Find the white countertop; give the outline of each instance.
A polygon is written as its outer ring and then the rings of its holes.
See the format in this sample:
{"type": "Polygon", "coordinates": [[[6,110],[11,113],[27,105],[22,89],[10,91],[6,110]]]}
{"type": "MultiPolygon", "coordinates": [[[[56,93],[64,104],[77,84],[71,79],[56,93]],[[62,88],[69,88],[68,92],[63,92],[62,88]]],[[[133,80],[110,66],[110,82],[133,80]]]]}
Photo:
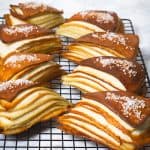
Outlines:
{"type": "MultiPolygon", "coordinates": [[[[122,18],[128,18],[132,20],[135,30],[136,34],[138,34],[140,38],[140,47],[145,60],[146,66],[149,74],[150,76],[150,58],[149,60],[150,54],[150,1],[148,0],[123,0],[125,1],[117,0],[36,0],[36,2],[43,2],[51,5],[60,9],[63,9],[65,17],[69,17],[70,16],[76,12],[83,10],[90,9],[94,9],[111,10],[117,12],[118,15],[122,18]]],[[[8,12],[9,4],[12,4],[20,2],[27,2],[30,0],[6,0],[1,2],[0,12],[0,16],[3,16],[4,13],[8,12]]]]}

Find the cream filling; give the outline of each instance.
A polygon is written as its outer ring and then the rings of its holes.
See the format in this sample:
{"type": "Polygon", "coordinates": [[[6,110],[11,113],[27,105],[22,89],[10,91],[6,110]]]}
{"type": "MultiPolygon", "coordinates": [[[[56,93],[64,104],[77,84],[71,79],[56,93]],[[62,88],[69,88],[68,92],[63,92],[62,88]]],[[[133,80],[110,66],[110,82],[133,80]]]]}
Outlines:
{"type": "Polygon", "coordinates": [[[51,118],[56,116],[62,113],[63,111],[64,113],[65,107],[62,108],[62,106],[57,106],[54,108],[48,109],[44,112],[43,113],[38,115],[29,122],[23,123],[24,124],[19,124],[16,126],[12,126],[12,127],[8,129],[3,131],[3,133],[8,134],[13,134],[18,133],[25,130],[29,128],[34,124],[38,122],[43,121],[43,117],[45,120],[52,119],[51,118]],[[46,115],[46,119],[45,118],[46,115]]]}
{"type": "MultiPolygon", "coordinates": [[[[132,140],[128,135],[123,133],[120,129],[116,128],[115,126],[110,124],[101,114],[95,113],[95,112],[88,109],[80,106],[81,107],[76,107],[72,110],[75,110],[81,113],[81,114],[85,114],[92,118],[98,122],[100,126],[102,126],[108,130],[108,134],[109,133],[109,129],[115,136],[119,137],[118,136],[122,139],[128,142],[132,142],[132,140]]],[[[79,116],[80,118],[80,115],[79,116]]]]}
{"type": "Polygon", "coordinates": [[[47,28],[54,27],[63,23],[64,22],[64,18],[61,16],[55,20],[50,22],[50,23],[46,25],[47,24],[43,24],[42,23],[43,27],[47,28]]]}
{"type": "Polygon", "coordinates": [[[63,29],[58,29],[56,33],[58,34],[56,35],[60,35],[73,38],[76,39],[82,36],[93,32],[93,31],[88,30],[80,27],[74,27],[76,26],[72,27],[68,26],[70,27],[66,27],[63,29]]]}
{"type": "MultiPolygon", "coordinates": [[[[15,120],[13,120],[9,122],[9,120],[7,119],[4,120],[8,120],[9,124],[6,124],[5,126],[5,122],[2,122],[3,126],[5,130],[13,127],[14,128],[19,127],[25,124],[29,124],[35,117],[35,120],[37,116],[40,115],[40,116],[44,114],[45,116],[45,111],[46,113],[47,109],[51,110],[49,109],[53,109],[59,105],[58,103],[59,103],[59,99],[57,105],[55,106],[53,106],[54,102],[52,101],[47,102],[49,103],[43,104],[42,102],[42,105],[36,109],[33,109],[33,111],[30,111],[25,114],[24,115],[20,117],[15,120]]],[[[63,108],[64,108],[64,106],[60,107],[63,108]]],[[[1,116],[0,118],[1,120],[1,116]]],[[[41,119],[42,121],[42,118],[41,119]]]]}
{"type": "MultiPolygon", "coordinates": [[[[66,80],[65,77],[62,78],[62,79],[64,82],[67,81],[70,85],[71,83],[76,81],[77,82],[86,81],[84,82],[88,84],[89,87],[91,85],[89,84],[87,83],[92,83],[90,84],[95,86],[95,87],[99,88],[100,91],[109,91],[107,90],[112,91],[116,91],[117,89],[113,87],[109,84],[105,82],[103,82],[103,81],[93,77],[87,74],[85,74],[81,72],[77,72],[70,74],[66,76],[66,80]],[[92,80],[87,80],[90,79],[92,80]],[[82,78],[83,76],[83,80],[82,78]]],[[[95,91],[98,91],[96,88],[95,91]]]]}
{"type": "Polygon", "coordinates": [[[17,25],[22,24],[26,24],[28,23],[15,17],[10,14],[9,15],[9,20],[6,20],[6,22],[9,22],[10,20],[11,24],[12,25],[17,25]]]}
{"type": "Polygon", "coordinates": [[[20,76],[20,74],[23,74],[21,73],[25,71],[23,70],[15,75],[16,76],[14,76],[10,79],[14,79],[18,78],[18,75],[20,79],[21,78],[30,80],[34,79],[34,81],[37,81],[41,76],[45,75],[45,71],[43,70],[50,69],[52,68],[49,68],[57,64],[49,62],[48,63],[44,63],[44,64],[37,67],[31,70],[28,71],[30,72],[27,72],[24,74],[20,76]]]}
{"type": "Polygon", "coordinates": [[[82,60],[85,59],[86,56],[80,53],[76,53],[75,51],[75,53],[69,52],[70,53],[65,53],[65,56],[68,56],[69,58],[69,56],[73,58],[82,59],[82,60]]]}
{"type": "MultiPolygon", "coordinates": [[[[77,130],[82,129],[80,131],[83,133],[85,133],[85,130],[92,130],[90,131],[92,132],[91,135],[87,134],[87,135],[91,137],[96,136],[98,136],[102,138],[102,139],[106,139],[112,143],[113,143],[118,146],[120,146],[120,143],[118,142],[112,137],[105,132],[98,128],[93,125],[89,124],[85,122],[80,121],[73,118],[69,118],[69,121],[71,121],[74,125],[74,123],[79,125],[80,126],[76,126],[77,130]],[[80,127],[82,126],[84,126],[84,128],[80,127]]],[[[71,123],[69,122],[69,126],[71,126],[71,123]]],[[[98,140],[99,142],[99,137],[98,140]]],[[[86,131],[87,132],[89,131],[86,131]]]]}
{"type": "Polygon", "coordinates": [[[83,97],[82,100],[82,102],[86,102],[90,104],[90,105],[94,105],[98,107],[100,108],[98,109],[101,109],[106,112],[110,115],[113,117],[111,118],[113,118],[117,121],[125,128],[130,131],[133,131],[135,129],[123,120],[117,115],[105,106],[104,105],[93,100],[89,99],[83,97]]]}
{"type": "MultiPolygon", "coordinates": [[[[48,95],[45,95],[40,98],[37,99],[39,100],[33,103],[34,104],[27,106],[29,107],[23,107],[25,108],[16,111],[10,112],[0,112],[0,116],[2,116],[11,119],[9,120],[14,120],[20,117],[29,112],[31,112],[35,109],[39,109],[39,107],[50,102],[52,103],[50,104],[55,104],[57,101],[58,95],[57,97],[50,95],[52,96],[48,95]]],[[[33,96],[32,98],[34,98],[33,96]]]]}
{"type": "Polygon", "coordinates": [[[4,57],[13,52],[16,52],[18,48],[24,45],[25,44],[27,44],[34,41],[38,41],[44,39],[49,39],[55,37],[52,35],[46,35],[48,36],[43,36],[31,39],[27,39],[11,43],[12,44],[6,44],[1,41],[0,42],[0,56],[3,57],[4,57]]]}
{"type": "Polygon", "coordinates": [[[39,100],[40,95],[45,96],[43,95],[51,94],[47,92],[49,91],[43,91],[45,90],[41,91],[43,90],[39,91],[41,90],[38,91],[25,96],[22,100],[20,98],[20,101],[13,110],[14,111],[18,111],[16,110],[22,109],[29,106],[31,104],[35,103],[38,98],[39,100]]]}
{"type": "Polygon", "coordinates": [[[15,8],[16,13],[20,15],[24,15],[23,12],[20,8],[16,7],[15,8]]]}
{"type": "Polygon", "coordinates": [[[49,25],[46,23],[50,22],[51,23],[55,23],[53,22],[57,23],[57,20],[62,20],[63,21],[64,20],[62,16],[59,14],[52,13],[48,13],[48,14],[41,15],[39,16],[33,17],[27,20],[29,23],[36,24],[40,25],[40,26],[44,24],[47,25],[45,24],[49,25]]]}
{"type": "Polygon", "coordinates": [[[70,37],[75,38],[75,39],[80,37],[86,34],[94,32],[104,32],[104,30],[100,28],[95,25],[85,22],[81,21],[73,21],[65,23],[58,28],[56,32],[56,34],[70,37]]]}
{"type": "Polygon", "coordinates": [[[16,97],[14,101],[17,99],[19,101],[15,108],[10,110],[8,111],[10,112],[0,112],[0,126],[5,129],[10,127],[13,126],[14,128],[15,124],[18,126],[26,122],[29,122],[32,117],[32,119],[38,115],[38,114],[41,115],[50,107],[54,104],[57,103],[50,109],[52,109],[58,106],[59,104],[60,109],[66,107],[68,102],[61,97],[56,93],[51,90],[46,89],[48,88],[40,87],[36,87],[28,89],[24,92],[22,92],[16,97]],[[14,121],[12,121],[14,119],[18,119],[14,121]],[[11,120],[8,119],[9,117],[11,120]],[[29,104],[33,103],[32,104],[32,105],[29,104]]]}
{"type": "MultiPolygon", "coordinates": [[[[87,92],[88,91],[92,92],[96,92],[95,88],[93,87],[88,86],[83,83],[71,81],[71,82],[70,84],[70,80],[72,80],[71,78],[68,82],[68,79],[66,80],[62,78],[63,84],[68,85],[70,85],[78,88],[79,89],[83,92],[87,92]]],[[[85,81],[87,81],[86,79],[85,81]]]]}
{"type": "MultiPolygon", "coordinates": [[[[30,88],[20,93],[19,94],[13,101],[12,103],[17,101],[17,104],[11,109],[9,110],[12,111],[17,110],[27,106],[28,105],[33,102],[34,102],[35,99],[30,98],[32,97],[36,98],[38,97],[42,94],[48,94],[58,96],[58,94],[46,88],[42,87],[32,87],[34,88],[30,88]]],[[[60,99],[63,99],[61,96],[60,99]]]]}
{"type": "Polygon", "coordinates": [[[83,72],[86,74],[87,73],[90,75],[92,75],[99,79],[103,80],[109,83],[115,87],[121,90],[126,91],[126,89],[124,85],[119,81],[121,80],[119,80],[115,77],[110,74],[107,73],[96,69],[94,69],[90,67],[83,66],[79,66],[75,68],[74,71],[78,71],[83,72]]]}
{"type": "Polygon", "coordinates": [[[63,77],[62,79],[63,83],[69,85],[74,86],[80,89],[81,89],[82,92],[86,91],[87,92],[91,92],[102,91],[106,91],[106,89],[105,89],[97,83],[94,82],[89,80],[90,79],[86,79],[81,77],[68,77],[70,76],[66,77],[67,78],[63,77]]]}
{"type": "MultiPolygon", "coordinates": [[[[80,126],[75,125],[71,123],[69,123],[69,126],[75,130],[76,130],[86,135],[91,138],[95,138],[93,140],[95,139],[101,143],[107,144],[104,138],[102,138],[104,137],[100,138],[96,135],[90,132],[85,129],[80,127],[80,126]]],[[[66,124],[66,123],[65,122],[65,124],[66,124]]],[[[108,145],[109,145],[109,144],[108,143],[108,145]]]]}
{"type": "Polygon", "coordinates": [[[73,52],[76,53],[77,52],[78,53],[79,51],[79,54],[81,50],[82,51],[86,54],[84,55],[87,56],[86,53],[90,54],[91,57],[98,56],[114,56],[115,58],[115,55],[111,54],[113,53],[110,53],[104,49],[103,49],[99,47],[90,46],[84,45],[78,44],[80,45],[75,46],[71,46],[70,49],[71,51],[73,48],[73,52]]]}
{"type": "Polygon", "coordinates": [[[96,56],[102,56],[102,53],[98,53],[97,51],[93,51],[95,50],[91,48],[91,49],[86,47],[78,46],[74,46],[72,50],[72,46],[69,52],[74,54],[74,53],[79,55],[83,55],[84,56],[84,60],[85,59],[96,56]]]}
{"type": "MultiPolygon", "coordinates": [[[[36,76],[32,76],[31,80],[35,82],[41,80],[39,79],[43,78],[43,75],[45,79],[45,76],[48,72],[50,77],[51,74],[50,74],[48,69],[52,69],[51,68],[47,68],[47,70],[43,70],[43,72],[41,69],[41,73],[40,71],[36,76]]],[[[33,75],[34,75],[34,74],[33,73],[33,75]]],[[[48,80],[49,80],[49,79],[48,78],[48,80]]]]}
{"type": "Polygon", "coordinates": [[[20,102],[12,109],[10,109],[14,111],[15,110],[21,109],[31,104],[37,99],[38,99],[38,97],[44,94],[44,95],[47,94],[52,95],[56,97],[59,97],[59,99],[64,100],[64,99],[57,94],[53,92],[51,92],[47,89],[46,88],[44,89],[38,89],[34,92],[33,90],[32,89],[26,92],[20,93],[22,94],[15,98],[20,100],[20,102]],[[28,92],[29,94],[26,93],[28,92]],[[33,91],[33,93],[31,92],[33,91]]]}
{"type": "MultiPolygon", "coordinates": [[[[49,103],[43,104],[37,109],[35,109],[31,112],[29,112],[23,116],[24,117],[19,118],[13,122],[14,126],[16,124],[21,124],[29,120],[33,121],[30,119],[34,118],[38,117],[36,116],[40,114],[41,116],[44,112],[45,111],[47,110],[45,109],[55,109],[53,108],[57,107],[57,105],[55,106],[52,105],[52,101],[47,102],[49,103]]],[[[60,103],[59,100],[58,102],[60,103]]]]}
{"type": "Polygon", "coordinates": [[[39,122],[43,121],[44,118],[44,121],[47,120],[52,119],[50,118],[55,117],[57,116],[63,112],[65,111],[65,107],[59,106],[55,106],[57,107],[54,107],[50,109],[46,109],[43,113],[39,114],[34,118],[28,122],[26,122],[22,124],[17,124],[13,126],[12,126],[9,128],[4,130],[2,133],[7,134],[15,134],[23,131],[28,129],[29,128],[34,124],[38,122],[39,122]]]}
{"type": "Polygon", "coordinates": [[[0,103],[0,111],[5,111],[5,108],[3,106],[2,107],[0,103]]]}
{"type": "Polygon", "coordinates": [[[63,22],[63,18],[59,18],[61,17],[57,18],[53,20],[48,20],[48,21],[41,24],[38,26],[45,28],[43,27],[48,28],[53,27],[58,25],[59,24],[63,22]]]}
{"type": "Polygon", "coordinates": [[[23,76],[23,79],[30,79],[34,81],[36,81],[46,74],[47,72],[48,71],[52,68],[49,68],[55,65],[53,64],[48,64],[43,66],[42,66],[38,69],[36,69],[30,72],[23,76]]]}
{"type": "Polygon", "coordinates": [[[50,20],[53,19],[54,19],[59,16],[61,15],[56,14],[58,15],[47,13],[49,14],[46,14],[38,16],[33,17],[27,20],[29,23],[37,24],[41,24],[45,23],[50,20]]]}
{"type": "Polygon", "coordinates": [[[33,92],[38,91],[43,91],[41,90],[46,91],[54,95],[59,95],[57,93],[52,90],[45,87],[40,87],[39,85],[39,88],[37,84],[37,87],[34,87],[27,89],[24,91],[20,93],[18,94],[20,95],[16,95],[18,96],[14,99],[21,99],[25,96],[33,92]]]}

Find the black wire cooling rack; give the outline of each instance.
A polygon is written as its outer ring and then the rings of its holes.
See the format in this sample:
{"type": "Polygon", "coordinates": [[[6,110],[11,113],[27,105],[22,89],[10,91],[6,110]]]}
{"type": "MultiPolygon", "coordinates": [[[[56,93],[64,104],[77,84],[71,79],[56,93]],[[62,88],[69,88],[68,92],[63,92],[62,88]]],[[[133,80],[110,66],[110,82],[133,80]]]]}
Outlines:
{"type": "MultiPolygon", "coordinates": [[[[90,141],[86,140],[82,138],[78,138],[68,134],[64,133],[60,130],[56,128],[57,124],[53,120],[51,121],[37,124],[27,131],[21,134],[20,134],[13,136],[7,136],[0,134],[0,150],[108,150],[108,148],[102,145],[98,145],[90,141]]],[[[59,79],[52,81],[52,85],[53,89],[57,91],[59,93],[64,97],[74,103],[76,103],[80,98],[80,92],[74,88],[69,86],[65,86],[61,84],[59,79]]],[[[142,64],[145,70],[146,74],[146,81],[145,79],[147,90],[147,97],[150,97],[150,82],[142,54],[140,49],[139,48],[139,53],[137,57],[137,61],[141,64],[142,64]]],[[[65,59],[62,58],[61,59],[59,55],[55,60],[62,66],[64,70],[68,72],[72,71],[76,65],[73,63],[65,59]]],[[[134,29],[132,23],[129,19],[122,19],[126,33],[130,33],[134,34],[134,29]]],[[[62,38],[62,42],[64,46],[70,43],[70,40],[66,38],[62,38]]],[[[146,145],[148,146],[144,146],[143,150],[150,150],[150,145],[146,145]]],[[[0,24],[4,23],[4,22],[3,18],[0,18],[0,24]]]]}

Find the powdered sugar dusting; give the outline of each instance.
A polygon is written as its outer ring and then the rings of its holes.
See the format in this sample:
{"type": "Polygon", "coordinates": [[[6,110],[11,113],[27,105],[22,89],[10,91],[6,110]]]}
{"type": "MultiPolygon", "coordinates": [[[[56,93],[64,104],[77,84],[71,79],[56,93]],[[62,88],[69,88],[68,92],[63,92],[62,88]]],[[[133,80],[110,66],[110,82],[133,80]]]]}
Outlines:
{"type": "Polygon", "coordinates": [[[107,32],[104,34],[100,36],[105,39],[109,39],[109,40],[114,42],[118,44],[121,44],[126,45],[126,41],[124,37],[123,36],[123,35],[116,34],[111,32],[107,32]]]}
{"type": "Polygon", "coordinates": [[[87,11],[83,11],[79,13],[83,19],[85,16],[90,17],[94,19],[99,23],[103,22],[104,23],[110,23],[110,22],[114,23],[114,18],[111,14],[111,12],[98,12],[90,11],[92,12],[87,11]]]}
{"type": "Polygon", "coordinates": [[[35,84],[31,81],[23,79],[20,79],[16,80],[12,80],[4,82],[3,81],[0,85],[0,92],[11,90],[12,93],[12,90],[16,91],[14,90],[18,87],[20,87],[30,85],[31,85],[35,84]]]}
{"type": "Polygon", "coordinates": [[[113,42],[114,43],[118,45],[124,45],[126,50],[128,48],[130,48],[128,49],[133,50],[133,47],[129,46],[127,42],[128,42],[129,38],[128,40],[128,37],[124,37],[123,35],[110,32],[107,32],[103,34],[95,33],[94,32],[91,36],[98,39],[104,40],[108,40],[113,42]]]}
{"type": "Polygon", "coordinates": [[[99,38],[101,37],[97,34],[99,33],[92,33],[91,37],[92,36],[94,38],[100,39],[99,38]]]}
{"type": "Polygon", "coordinates": [[[79,12],[79,16],[80,14],[82,18],[83,18],[90,12],[86,11],[83,11],[79,12]]]}
{"type": "Polygon", "coordinates": [[[98,13],[97,19],[96,17],[97,22],[104,22],[105,23],[114,22],[114,19],[112,15],[108,13],[98,13]]]}
{"type": "Polygon", "coordinates": [[[16,67],[21,67],[21,64],[19,64],[25,61],[26,62],[32,62],[40,60],[39,59],[36,54],[31,54],[33,55],[29,54],[31,55],[24,54],[20,54],[22,55],[13,55],[7,58],[4,63],[5,66],[10,66],[15,68],[16,67]]]}
{"type": "Polygon", "coordinates": [[[133,96],[130,97],[117,95],[113,93],[109,92],[107,92],[105,99],[108,100],[113,100],[121,104],[122,106],[122,110],[121,110],[123,113],[127,118],[134,114],[136,117],[136,118],[140,119],[142,116],[142,111],[146,106],[145,101],[137,98],[133,96]]]}
{"type": "Polygon", "coordinates": [[[34,29],[34,32],[39,32],[38,27],[36,26],[10,26],[12,27],[4,28],[4,32],[5,32],[10,35],[14,34],[12,35],[15,36],[16,34],[16,37],[18,33],[22,33],[26,36],[24,37],[28,37],[29,33],[33,32],[34,29]]]}
{"type": "Polygon", "coordinates": [[[48,6],[42,3],[28,2],[23,4],[22,5],[26,8],[30,8],[34,9],[43,8],[41,9],[45,10],[49,7],[48,6]]]}
{"type": "Polygon", "coordinates": [[[100,63],[101,63],[103,67],[106,67],[107,66],[111,69],[113,69],[114,66],[117,66],[122,71],[124,75],[128,75],[129,77],[133,77],[137,75],[137,73],[134,69],[136,68],[136,65],[132,62],[127,60],[121,59],[109,58],[97,57],[95,63],[99,62],[100,63]]]}

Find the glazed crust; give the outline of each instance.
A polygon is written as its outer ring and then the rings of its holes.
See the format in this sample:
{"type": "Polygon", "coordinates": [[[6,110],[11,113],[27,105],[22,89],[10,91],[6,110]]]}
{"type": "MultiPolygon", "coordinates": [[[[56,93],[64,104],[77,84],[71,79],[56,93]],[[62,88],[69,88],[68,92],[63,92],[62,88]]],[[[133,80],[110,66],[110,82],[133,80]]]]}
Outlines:
{"type": "Polygon", "coordinates": [[[43,83],[45,84],[30,81],[23,79],[20,79],[16,80],[12,80],[0,83],[0,119],[1,117],[0,124],[0,133],[5,134],[16,134],[22,132],[26,130],[35,124],[39,122],[45,121],[55,117],[65,112],[70,105],[67,100],[66,100],[58,94],[52,90],[48,89],[49,84],[47,83],[43,83]]]}
{"type": "Polygon", "coordinates": [[[149,98],[140,97],[132,93],[124,92],[120,91],[116,92],[112,92],[106,91],[108,92],[102,92],[88,93],[84,94],[82,98],[73,108],[69,110],[69,112],[59,117],[58,121],[60,124],[59,128],[64,131],[71,134],[89,139],[99,144],[103,144],[115,150],[136,150],[149,142],[149,122],[147,122],[149,119],[150,110],[149,108],[150,102],[149,98]],[[134,131],[138,131],[139,134],[137,135],[134,134],[134,131]],[[145,124],[145,128],[139,128],[145,124]]]}
{"type": "Polygon", "coordinates": [[[110,31],[117,32],[121,26],[120,27],[121,22],[116,13],[115,12],[103,11],[93,10],[89,10],[87,11],[79,12],[75,14],[70,18],[67,21],[67,22],[72,21],[84,21],[95,25],[107,31],[107,30],[110,31]]]}
{"type": "Polygon", "coordinates": [[[121,34],[109,32],[94,32],[96,33],[91,33],[81,37],[77,39],[68,46],[67,45],[67,50],[62,53],[62,56],[78,64],[83,60],[89,58],[99,56],[112,56],[116,57],[127,58],[135,60],[138,53],[139,39],[137,35],[129,34],[121,34]]]}
{"type": "Polygon", "coordinates": [[[127,90],[134,92],[136,92],[140,90],[143,85],[145,77],[145,72],[142,66],[135,61],[133,61],[129,59],[118,58],[105,56],[101,56],[103,57],[95,57],[84,60],[80,62],[81,67],[82,66],[86,66],[94,68],[108,73],[114,76],[120,80],[125,86],[127,90]]]}
{"type": "Polygon", "coordinates": [[[117,91],[113,92],[103,92],[87,93],[82,96],[85,98],[95,100],[101,103],[107,107],[112,111],[118,115],[129,124],[135,127],[137,127],[143,124],[149,118],[150,112],[150,99],[139,96],[129,92],[120,91],[117,91]],[[140,116],[138,116],[136,112],[140,111],[140,116]],[[132,103],[133,103],[133,105],[129,105],[132,103]],[[128,106],[128,111],[127,109],[128,106]]]}
{"type": "Polygon", "coordinates": [[[43,54],[21,54],[17,53],[19,54],[13,54],[9,56],[8,56],[4,59],[1,60],[1,66],[0,81],[5,81],[10,79],[10,78],[21,70],[23,70],[23,69],[31,66],[35,66],[41,63],[50,61],[51,59],[52,61],[52,57],[51,55],[43,54]]]}
{"type": "Polygon", "coordinates": [[[11,7],[10,11],[12,15],[23,20],[24,20],[28,19],[37,15],[45,14],[46,13],[54,13],[61,14],[64,12],[62,11],[57,9],[46,5],[41,4],[37,4],[32,2],[30,3],[20,3],[17,5],[10,5],[10,9],[11,7]],[[18,8],[23,12],[21,13],[17,13],[16,9],[18,8]]]}
{"type": "Polygon", "coordinates": [[[4,99],[9,102],[11,102],[11,100],[15,97],[16,97],[17,94],[22,91],[28,88],[40,85],[40,83],[36,82],[35,83],[31,81],[19,79],[20,80],[15,81],[11,81],[1,82],[0,85],[0,99],[4,99]]]}
{"type": "Polygon", "coordinates": [[[135,58],[137,56],[139,44],[139,39],[137,35],[129,34],[120,34],[109,32],[95,32],[97,33],[92,33],[81,37],[78,39],[77,39],[75,43],[83,43],[81,42],[89,43],[93,44],[112,49],[113,50],[114,50],[125,57],[126,58],[135,58]]]}
{"type": "Polygon", "coordinates": [[[24,25],[8,26],[6,25],[1,28],[0,31],[0,36],[2,41],[6,43],[9,43],[18,41],[26,39],[35,38],[41,36],[47,35],[50,34],[50,31],[44,28],[42,28],[36,25],[26,24],[22,24],[24,25]]]}
{"type": "Polygon", "coordinates": [[[10,14],[4,14],[4,16],[3,16],[5,20],[6,25],[10,26],[21,24],[27,24],[27,22],[19,19],[15,17],[10,14]],[[17,24],[15,22],[17,19],[17,24]],[[13,18],[13,19],[12,20],[12,18],[13,18]]]}

